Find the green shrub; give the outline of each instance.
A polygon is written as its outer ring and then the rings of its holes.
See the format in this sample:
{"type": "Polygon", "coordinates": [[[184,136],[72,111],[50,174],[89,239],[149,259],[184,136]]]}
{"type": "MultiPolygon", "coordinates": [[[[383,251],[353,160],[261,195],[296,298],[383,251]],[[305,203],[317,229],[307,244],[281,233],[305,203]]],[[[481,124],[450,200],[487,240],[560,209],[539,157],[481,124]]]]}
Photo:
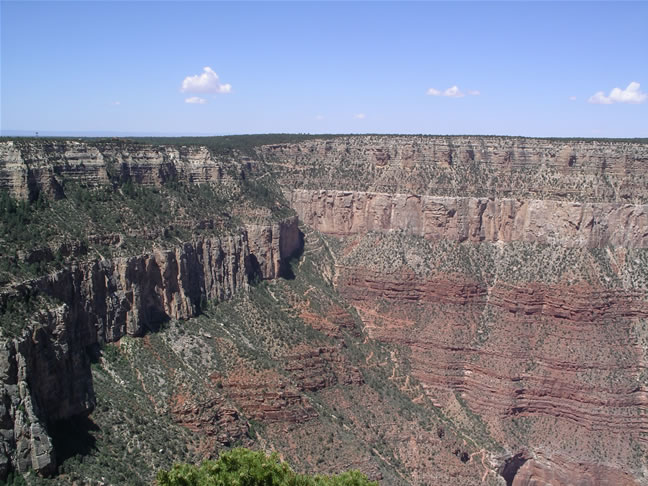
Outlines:
{"type": "Polygon", "coordinates": [[[222,453],[217,461],[205,461],[199,466],[184,464],[176,464],[170,471],[159,471],[157,478],[158,486],[377,486],[377,482],[370,481],[362,473],[355,471],[349,471],[336,476],[312,476],[297,474],[285,463],[280,461],[276,453],[269,456],[262,452],[241,448],[222,453]]]}

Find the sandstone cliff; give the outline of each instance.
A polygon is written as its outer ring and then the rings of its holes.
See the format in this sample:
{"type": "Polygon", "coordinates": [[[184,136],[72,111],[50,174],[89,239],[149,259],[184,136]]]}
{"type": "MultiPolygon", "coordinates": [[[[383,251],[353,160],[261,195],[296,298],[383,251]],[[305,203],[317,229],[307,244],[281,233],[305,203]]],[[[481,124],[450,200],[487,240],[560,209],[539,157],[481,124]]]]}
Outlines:
{"type": "Polygon", "coordinates": [[[301,220],[322,232],[338,236],[345,236],[373,231],[403,231],[430,239],[446,239],[458,241],[510,242],[515,241],[582,247],[599,247],[610,245],[632,248],[643,248],[648,246],[648,206],[616,203],[588,203],[542,200],[527,200],[421,196],[402,194],[384,194],[356,192],[295,190],[291,196],[291,201],[301,220]]]}
{"type": "Polygon", "coordinates": [[[0,474],[6,474],[10,463],[20,472],[32,468],[45,474],[53,473],[56,466],[52,444],[47,434],[47,426],[52,422],[92,411],[95,401],[90,372],[90,359],[98,344],[117,341],[124,335],[139,336],[158,328],[161,323],[170,319],[187,319],[199,314],[203,300],[222,301],[247,288],[254,279],[270,279],[279,277],[285,261],[302,247],[296,217],[267,227],[257,225],[230,237],[199,239],[184,243],[176,249],[114,260],[90,261],[5,290],[1,296],[3,302],[20,298],[28,292],[46,295],[62,303],[57,309],[41,312],[34,317],[35,323],[23,331],[19,337],[5,341],[2,421],[4,431],[0,474]]]}
{"type": "Polygon", "coordinates": [[[648,159],[648,146],[641,143],[585,140],[579,141],[502,137],[456,136],[385,136],[374,135],[340,137],[330,140],[311,140],[296,144],[266,145],[258,150],[259,158],[268,164],[285,189],[329,190],[460,197],[567,200],[583,202],[628,202],[636,204],[648,202],[648,180],[644,170],[648,159]]]}
{"type": "Polygon", "coordinates": [[[636,452],[645,448],[648,424],[644,419],[648,397],[645,379],[645,324],[648,314],[645,261],[648,244],[648,182],[642,172],[648,153],[647,145],[627,143],[547,140],[486,137],[390,137],[370,136],[264,147],[258,151],[284,185],[284,191],[301,220],[317,230],[338,238],[335,286],[355,306],[370,337],[405,350],[403,362],[437,405],[461,421],[457,400],[485,420],[492,434],[514,454],[523,449],[526,463],[505,476],[509,484],[524,485],[542,481],[553,485],[645,482],[645,463],[636,452]]]}
{"type": "Polygon", "coordinates": [[[34,199],[40,192],[56,197],[62,197],[62,179],[79,180],[86,184],[98,186],[109,182],[129,179],[138,184],[159,185],[170,180],[191,183],[216,183],[234,179],[240,171],[250,167],[246,158],[216,157],[207,148],[198,146],[175,147],[171,146],[153,146],[128,142],[100,143],[90,144],[83,142],[66,140],[54,141],[44,140],[38,143],[12,141],[0,143],[0,189],[7,189],[14,197],[34,199]]]}

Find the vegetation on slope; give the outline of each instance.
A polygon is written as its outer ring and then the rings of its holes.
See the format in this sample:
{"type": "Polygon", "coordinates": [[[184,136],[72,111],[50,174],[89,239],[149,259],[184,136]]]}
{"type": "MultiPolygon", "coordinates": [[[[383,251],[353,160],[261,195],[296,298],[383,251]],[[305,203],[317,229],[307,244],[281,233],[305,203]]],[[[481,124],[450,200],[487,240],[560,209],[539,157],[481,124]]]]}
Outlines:
{"type": "MultiPolygon", "coordinates": [[[[96,484],[100,477],[105,484],[149,485],[160,469],[169,471],[175,463],[196,463],[215,458],[224,451],[239,446],[278,450],[297,472],[329,475],[355,468],[386,485],[431,484],[471,485],[485,473],[480,461],[463,462],[482,447],[492,448],[489,442],[475,444],[472,431],[460,431],[425,397],[416,381],[408,377],[408,370],[394,363],[399,350],[366,338],[355,313],[345,304],[327,277],[333,271],[327,243],[316,233],[305,228],[308,251],[298,260],[291,261],[294,278],[263,282],[225,302],[210,302],[202,315],[187,321],[170,321],[158,332],[139,338],[123,337],[119,342],[105,345],[91,371],[98,404],[88,420],[60,423],[53,432],[60,474],[53,478],[26,477],[30,485],[49,486],[77,483],[96,484]],[[404,438],[419,437],[414,445],[404,438]]],[[[484,484],[496,484],[492,473],[484,484]]]]}
{"type": "Polygon", "coordinates": [[[626,248],[622,257],[615,255],[611,248],[595,248],[569,247],[553,244],[515,241],[506,244],[505,251],[497,244],[491,244],[442,240],[434,241],[403,231],[372,232],[347,237],[340,241],[349,248],[339,260],[339,264],[348,267],[363,267],[379,274],[388,274],[400,271],[404,266],[420,278],[430,278],[456,273],[487,286],[492,285],[498,280],[514,284],[524,284],[532,281],[547,284],[587,283],[597,287],[648,290],[648,248],[626,248]]]}
{"type": "Polygon", "coordinates": [[[236,185],[223,186],[171,183],[158,187],[136,185],[129,181],[117,186],[108,185],[89,187],[74,181],[65,181],[65,198],[57,200],[41,197],[32,202],[17,200],[4,191],[0,193],[0,287],[11,281],[37,276],[80,259],[103,258],[138,254],[156,247],[173,247],[193,237],[231,234],[256,214],[269,219],[289,216],[293,213],[282,202],[278,192],[249,180],[236,185]]]}
{"type": "Polygon", "coordinates": [[[100,148],[107,144],[127,147],[134,144],[141,146],[147,145],[158,146],[206,146],[214,156],[244,155],[249,156],[255,156],[257,147],[264,145],[298,143],[308,140],[319,139],[327,140],[347,135],[339,135],[327,134],[323,135],[295,134],[264,134],[217,136],[190,136],[168,137],[40,137],[0,137],[0,142],[12,141],[20,147],[32,143],[63,142],[72,140],[81,141],[91,146],[100,148]]]}
{"type": "Polygon", "coordinates": [[[30,143],[48,141],[56,141],[77,140],[96,146],[107,143],[113,144],[118,143],[127,144],[134,143],[156,145],[167,145],[186,146],[191,145],[208,147],[213,154],[226,155],[238,152],[248,155],[252,155],[255,148],[263,145],[297,143],[313,139],[328,140],[336,138],[353,136],[358,137],[378,136],[385,137],[414,137],[456,139],[466,137],[485,137],[506,140],[547,140],[559,142],[589,142],[618,143],[633,143],[648,144],[648,138],[611,138],[559,137],[532,137],[485,134],[481,135],[463,134],[446,135],[442,134],[340,134],[268,133],[262,134],[207,136],[138,136],[116,137],[92,137],[38,136],[0,137],[0,142],[13,141],[17,143],[30,143]]]}

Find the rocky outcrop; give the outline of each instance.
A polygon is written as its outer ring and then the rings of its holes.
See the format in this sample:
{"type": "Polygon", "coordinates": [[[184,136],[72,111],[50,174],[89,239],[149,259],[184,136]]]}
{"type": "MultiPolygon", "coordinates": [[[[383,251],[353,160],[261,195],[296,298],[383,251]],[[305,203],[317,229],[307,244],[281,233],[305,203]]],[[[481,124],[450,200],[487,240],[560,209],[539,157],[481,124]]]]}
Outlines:
{"type": "Polygon", "coordinates": [[[491,426],[497,437],[506,444],[514,434],[529,433],[531,445],[571,455],[584,464],[591,460],[594,453],[606,458],[617,457],[617,466],[610,468],[595,461],[582,470],[541,460],[528,461],[512,484],[529,485],[541,480],[553,485],[583,484],[600,486],[637,462],[633,450],[645,446],[648,429],[646,410],[648,403],[641,332],[648,313],[648,294],[635,289],[603,288],[586,284],[545,284],[538,282],[512,284],[495,278],[492,285],[460,275],[438,275],[426,279],[411,272],[384,274],[357,267],[338,267],[337,288],[357,309],[371,338],[407,349],[411,376],[422,384],[430,398],[444,408],[447,404],[447,389],[458,393],[470,408],[491,426]]]}
{"type": "Polygon", "coordinates": [[[258,150],[259,158],[273,168],[274,174],[286,189],[330,190],[461,197],[557,200],[588,202],[626,202],[636,204],[648,204],[648,178],[644,172],[648,158],[648,144],[614,141],[540,139],[514,137],[453,136],[339,136],[328,140],[310,140],[299,143],[267,145],[258,150]]]}
{"type": "MultiPolygon", "coordinates": [[[[170,319],[187,319],[198,314],[205,300],[222,301],[247,288],[251,280],[278,277],[286,260],[300,249],[301,241],[296,218],[266,227],[255,226],[251,231],[255,238],[254,245],[250,244],[247,229],[236,235],[219,238],[197,238],[171,250],[159,250],[145,255],[77,264],[52,274],[5,290],[0,296],[1,303],[28,295],[44,295],[62,303],[57,309],[41,312],[34,316],[34,322],[17,338],[6,340],[2,363],[2,405],[0,416],[3,432],[1,445],[0,474],[12,467],[22,471],[32,468],[44,474],[52,473],[56,466],[53,448],[46,428],[52,422],[91,412],[94,406],[94,395],[90,370],[90,357],[99,344],[116,341],[125,335],[140,336],[170,319]]],[[[178,410],[178,416],[186,416],[186,411],[178,410]]]]}
{"type": "Polygon", "coordinates": [[[305,423],[318,415],[316,411],[305,396],[288,381],[272,370],[263,370],[256,372],[244,368],[240,368],[229,375],[223,384],[228,396],[237,404],[247,417],[267,423],[279,422],[290,423],[305,423]]]}
{"type": "Polygon", "coordinates": [[[5,475],[11,466],[22,472],[32,468],[44,474],[51,474],[56,468],[54,447],[47,431],[47,421],[51,422],[72,416],[86,413],[94,408],[95,400],[90,373],[90,346],[94,342],[93,337],[81,323],[71,319],[70,310],[66,304],[54,309],[40,311],[38,317],[41,324],[25,330],[20,337],[3,343],[4,348],[0,354],[0,394],[2,401],[0,408],[0,418],[2,425],[2,437],[0,467],[0,474],[5,475]]]}
{"type": "Polygon", "coordinates": [[[361,335],[360,331],[356,328],[356,324],[349,312],[341,307],[332,305],[325,308],[325,314],[314,312],[308,306],[300,310],[299,317],[305,322],[315,329],[331,337],[339,339],[343,337],[343,330],[357,337],[361,335]]]}
{"type": "Polygon", "coordinates": [[[501,415],[544,413],[561,416],[592,429],[630,430],[642,440],[648,431],[648,422],[635,410],[643,410],[648,402],[648,391],[636,381],[643,368],[638,357],[625,356],[622,349],[633,355],[631,321],[648,317],[648,295],[640,292],[598,289],[585,286],[553,286],[534,283],[527,286],[514,286],[504,283],[486,287],[478,282],[448,277],[422,281],[410,273],[401,275],[379,275],[356,268],[340,269],[338,288],[360,310],[370,335],[378,339],[403,344],[412,348],[413,375],[429,386],[447,386],[464,392],[475,408],[488,414],[498,410],[501,415]],[[580,339],[579,348],[586,341],[598,349],[606,347],[599,357],[581,347],[582,355],[573,350],[565,356],[544,354],[545,340],[556,341],[580,339]],[[600,373],[617,371],[625,373],[628,380],[619,379],[612,385],[605,386],[581,381],[590,369],[600,373]],[[390,302],[390,310],[377,315],[372,309],[376,302],[390,302]],[[492,340],[492,333],[516,337],[498,344],[492,340]],[[472,323],[476,315],[481,316],[482,327],[476,330],[472,323]],[[616,333],[610,337],[608,326],[614,326],[616,333]],[[596,412],[583,408],[588,403],[596,412]],[[461,331],[451,331],[458,325],[461,331]],[[535,322],[536,328],[527,328],[535,322]]]}
{"type": "Polygon", "coordinates": [[[295,190],[291,195],[293,207],[303,221],[321,232],[338,236],[361,234],[371,231],[402,231],[431,240],[448,239],[458,241],[485,242],[507,242],[516,241],[578,247],[598,247],[610,245],[638,248],[648,247],[648,206],[616,203],[588,203],[542,200],[529,200],[420,196],[409,194],[295,190]]]}
{"type": "Polygon", "coordinates": [[[0,189],[8,190],[13,196],[24,199],[34,199],[40,192],[59,198],[62,194],[62,178],[82,181],[86,185],[93,186],[128,180],[145,185],[160,185],[168,181],[178,181],[190,183],[210,183],[215,184],[237,177],[241,170],[250,170],[252,162],[240,156],[237,160],[214,157],[206,147],[194,146],[153,146],[130,142],[92,143],[69,140],[54,141],[44,140],[37,142],[10,141],[0,143],[0,189]]]}
{"type": "Polygon", "coordinates": [[[506,481],[507,486],[531,486],[535,485],[554,486],[570,485],[579,486],[617,486],[634,486],[638,484],[632,476],[621,470],[611,466],[588,463],[573,463],[563,457],[549,457],[544,454],[537,454],[531,458],[527,453],[523,452],[505,461],[498,471],[506,481]]]}
{"type": "Polygon", "coordinates": [[[638,291],[594,288],[584,285],[577,285],[566,287],[545,285],[535,282],[524,285],[513,285],[503,282],[490,286],[458,276],[446,276],[423,280],[410,273],[387,275],[362,269],[339,267],[338,288],[354,302],[359,303],[366,299],[386,299],[398,302],[416,302],[445,303],[465,305],[492,305],[508,312],[512,315],[547,317],[585,323],[628,318],[648,318],[648,294],[638,291]]]}
{"type": "Polygon", "coordinates": [[[290,375],[301,391],[317,391],[337,384],[350,385],[356,385],[364,383],[360,370],[349,363],[335,347],[322,347],[316,348],[302,347],[293,350],[291,354],[285,357],[285,369],[290,375]]]}
{"type": "Polygon", "coordinates": [[[214,453],[216,444],[226,446],[238,441],[246,440],[248,432],[248,426],[240,416],[237,410],[218,393],[212,393],[206,396],[196,397],[186,390],[180,390],[171,398],[171,415],[174,421],[195,433],[207,437],[209,446],[205,452],[208,456],[214,453]]]}
{"type": "Polygon", "coordinates": [[[41,292],[67,303],[73,308],[74,319],[85,322],[96,331],[99,342],[113,342],[125,335],[140,336],[169,319],[186,319],[200,312],[201,298],[225,300],[247,285],[249,277],[252,273],[247,235],[244,231],[238,235],[220,238],[202,238],[186,243],[172,250],[162,250],[139,256],[91,262],[87,264],[75,265],[32,283],[41,292]]]}
{"type": "Polygon", "coordinates": [[[247,224],[247,231],[249,239],[250,253],[253,260],[252,265],[259,270],[259,276],[265,279],[271,279],[283,276],[287,271],[285,265],[288,257],[299,251],[303,245],[303,237],[298,228],[298,219],[294,217],[269,225],[261,225],[247,224]]]}

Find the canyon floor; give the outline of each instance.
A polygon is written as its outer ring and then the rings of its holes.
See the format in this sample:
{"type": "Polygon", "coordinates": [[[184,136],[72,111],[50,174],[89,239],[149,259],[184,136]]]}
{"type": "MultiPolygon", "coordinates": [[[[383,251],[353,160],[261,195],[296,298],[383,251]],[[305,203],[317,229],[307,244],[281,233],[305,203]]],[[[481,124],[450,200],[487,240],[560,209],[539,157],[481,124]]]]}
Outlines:
{"type": "Polygon", "coordinates": [[[648,351],[648,145],[642,140],[556,140],[491,137],[351,136],[263,136],[186,140],[0,140],[0,180],[2,211],[0,395],[0,474],[19,474],[30,484],[151,484],[157,471],[178,461],[199,462],[237,444],[277,452],[298,471],[332,473],[355,468],[386,485],[648,485],[647,355],[648,351]]]}

